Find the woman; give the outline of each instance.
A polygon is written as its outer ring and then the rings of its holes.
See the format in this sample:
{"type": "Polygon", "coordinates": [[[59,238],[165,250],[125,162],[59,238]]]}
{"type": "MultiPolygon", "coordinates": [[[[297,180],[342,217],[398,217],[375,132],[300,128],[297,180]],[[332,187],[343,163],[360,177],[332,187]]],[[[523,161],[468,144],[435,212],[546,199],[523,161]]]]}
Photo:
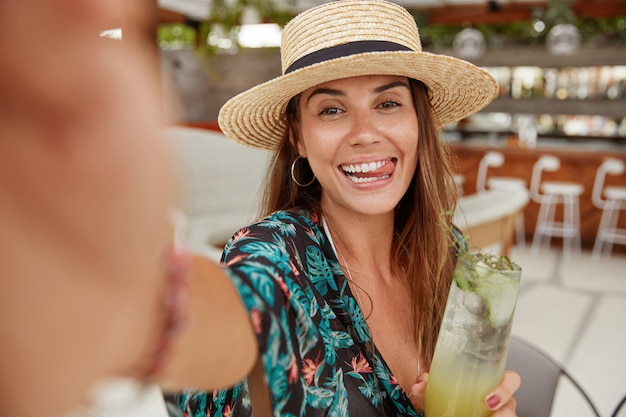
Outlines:
{"type": "MultiPolygon", "coordinates": [[[[265,218],[237,232],[225,248],[223,260],[248,310],[256,336],[260,362],[252,376],[231,389],[212,394],[187,390],[181,398],[181,408],[190,415],[250,415],[251,403],[255,415],[350,415],[355,416],[418,415],[423,407],[423,393],[454,265],[450,218],[455,206],[454,182],[436,129],[480,110],[494,98],[498,85],[488,73],[464,61],[422,52],[415,21],[407,11],[391,2],[347,0],[325,4],[301,13],[284,28],[282,47],[283,75],[243,93],[227,102],[220,112],[219,125],[230,139],[250,146],[275,150],[264,202],[265,218]]],[[[519,384],[519,376],[509,372],[484,401],[499,416],[514,415],[515,401],[510,396],[519,384]]]]}

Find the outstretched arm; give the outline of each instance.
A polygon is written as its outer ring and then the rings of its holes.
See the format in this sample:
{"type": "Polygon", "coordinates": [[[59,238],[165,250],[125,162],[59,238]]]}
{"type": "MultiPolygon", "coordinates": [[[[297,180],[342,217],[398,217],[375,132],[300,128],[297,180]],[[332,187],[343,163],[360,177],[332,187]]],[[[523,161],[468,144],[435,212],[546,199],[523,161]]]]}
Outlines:
{"type": "MultiPolygon", "coordinates": [[[[176,203],[176,181],[170,155],[159,137],[164,122],[159,78],[154,51],[141,38],[130,36],[120,42],[97,37],[100,30],[111,28],[109,18],[128,8],[131,20],[147,16],[141,2],[114,0],[26,0],[0,2],[0,56],[7,57],[0,66],[0,231],[0,392],[0,415],[27,417],[39,415],[44,408],[49,416],[62,416],[83,403],[93,383],[112,376],[141,376],[150,354],[154,352],[165,320],[163,297],[166,286],[163,252],[170,240],[169,211],[176,203]]],[[[228,384],[244,376],[256,358],[255,344],[245,310],[226,275],[218,266],[202,259],[195,259],[190,280],[189,321],[186,330],[178,334],[159,380],[176,387],[195,385],[210,388],[228,384]]]]}
{"type": "Polygon", "coordinates": [[[167,364],[161,377],[164,390],[175,390],[190,387],[208,390],[232,385],[247,375],[251,370],[258,356],[257,345],[247,311],[231,281],[224,269],[207,259],[195,255],[192,260],[189,273],[189,293],[188,318],[173,349],[171,361],[167,364]]]}

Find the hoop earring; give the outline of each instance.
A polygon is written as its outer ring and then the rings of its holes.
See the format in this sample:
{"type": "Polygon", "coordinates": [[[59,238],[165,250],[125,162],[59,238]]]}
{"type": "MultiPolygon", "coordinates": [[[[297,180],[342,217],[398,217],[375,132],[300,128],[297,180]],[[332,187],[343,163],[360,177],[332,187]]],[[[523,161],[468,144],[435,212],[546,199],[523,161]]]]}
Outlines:
{"type": "Polygon", "coordinates": [[[307,183],[306,184],[300,183],[297,179],[295,175],[295,168],[297,161],[303,158],[299,155],[293,162],[291,166],[291,171],[290,169],[292,179],[295,184],[301,187],[306,187],[312,184],[316,179],[315,175],[313,175],[312,179],[307,183]]]}

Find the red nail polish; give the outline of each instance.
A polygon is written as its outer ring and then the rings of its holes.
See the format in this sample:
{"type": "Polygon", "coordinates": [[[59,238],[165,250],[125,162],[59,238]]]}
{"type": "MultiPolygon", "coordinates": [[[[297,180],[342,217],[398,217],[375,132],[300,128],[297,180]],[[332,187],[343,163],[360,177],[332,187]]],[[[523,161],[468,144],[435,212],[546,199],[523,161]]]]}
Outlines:
{"type": "Polygon", "coordinates": [[[499,405],[501,399],[500,398],[498,395],[493,395],[489,397],[488,397],[486,401],[488,407],[493,410],[494,409],[499,405]]]}

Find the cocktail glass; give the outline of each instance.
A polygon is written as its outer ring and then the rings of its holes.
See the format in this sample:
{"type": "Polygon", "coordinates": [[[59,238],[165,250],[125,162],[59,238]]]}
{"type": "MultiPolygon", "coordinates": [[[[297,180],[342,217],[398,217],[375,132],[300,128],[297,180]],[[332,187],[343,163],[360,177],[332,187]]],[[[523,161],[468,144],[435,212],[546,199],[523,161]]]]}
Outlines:
{"type": "Polygon", "coordinates": [[[521,268],[506,257],[476,252],[468,252],[460,255],[455,270],[430,370],[425,397],[425,417],[484,417],[492,414],[485,404],[485,397],[501,380],[504,371],[512,323],[521,277],[521,268]]]}

